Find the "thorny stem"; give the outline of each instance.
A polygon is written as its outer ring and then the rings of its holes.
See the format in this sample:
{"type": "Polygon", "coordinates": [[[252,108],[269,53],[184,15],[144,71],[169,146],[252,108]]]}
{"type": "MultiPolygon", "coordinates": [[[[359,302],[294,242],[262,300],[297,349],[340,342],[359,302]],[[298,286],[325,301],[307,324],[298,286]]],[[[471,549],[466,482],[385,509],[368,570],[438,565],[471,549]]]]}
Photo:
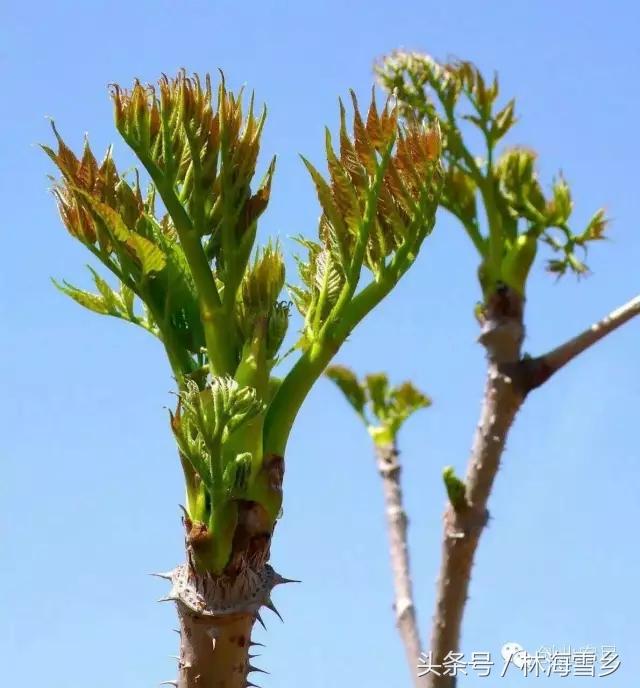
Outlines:
{"type": "Polygon", "coordinates": [[[444,516],[443,553],[432,632],[430,661],[434,671],[429,672],[429,688],[455,688],[455,677],[443,675],[442,665],[450,652],[459,651],[461,627],[475,553],[488,516],[487,504],[509,432],[518,411],[529,391],[540,386],[562,367],[611,332],[640,313],[640,297],[635,298],[574,338],[536,359],[521,359],[520,352],[524,331],[521,302],[514,292],[504,289],[493,295],[487,308],[487,317],[480,340],[487,352],[488,372],[480,419],[472,449],[466,476],[466,507],[456,510],[448,503],[444,516]]]}
{"type": "Polygon", "coordinates": [[[213,623],[206,618],[193,616],[185,612],[178,606],[179,613],[181,642],[177,688],[246,688],[249,661],[248,656],[251,634],[254,618],[247,614],[231,617],[223,622],[213,623]]]}
{"type": "Polygon", "coordinates": [[[529,391],[540,386],[565,365],[610,333],[640,313],[640,294],[609,314],[575,337],[569,340],[543,355],[525,362],[527,377],[527,387],[529,391]]]}
{"type": "Polygon", "coordinates": [[[436,599],[436,609],[433,623],[430,660],[436,671],[428,673],[428,688],[454,688],[455,678],[445,674],[442,667],[449,653],[458,651],[462,618],[467,597],[473,560],[481,534],[488,517],[487,502],[499,465],[508,432],[523,398],[519,393],[512,378],[504,369],[516,366],[520,358],[520,348],[524,332],[522,322],[522,302],[515,292],[505,290],[491,299],[487,307],[487,317],[480,340],[486,348],[488,360],[487,379],[480,420],[473,445],[466,477],[466,506],[456,511],[450,503],[445,510],[441,568],[436,599]]]}
{"type": "Polygon", "coordinates": [[[408,520],[403,505],[402,491],[400,482],[401,468],[398,458],[398,451],[395,443],[376,446],[377,467],[382,479],[389,540],[389,544],[395,596],[394,608],[398,630],[405,649],[413,684],[417,688],[427,688],[427,677],[418,677],[417,666],[422,649],[416,616],[411,578],[407,533],[408,520]]]}

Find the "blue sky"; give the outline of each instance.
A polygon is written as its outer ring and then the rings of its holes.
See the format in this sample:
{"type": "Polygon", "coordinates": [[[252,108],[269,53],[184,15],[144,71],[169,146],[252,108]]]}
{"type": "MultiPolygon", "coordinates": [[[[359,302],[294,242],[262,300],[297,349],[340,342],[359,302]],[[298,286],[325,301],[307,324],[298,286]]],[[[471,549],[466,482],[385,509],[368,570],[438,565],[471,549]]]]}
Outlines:
{"type": "MultiPolygon", "coordinates": [[[[131,160],[114,131],[106,84],[155,79],[161,72],[223,70],[233,87],[245,83],[270,106],[261,162],[277,152],[278,166],[272,202],[260,229],[263,236],[278,235],[292,251],[291,235],[314,233],[319,209],[297,153],[322,163],[323,126],[337,123],[337,98],[352,87],[365,99],[371,86],[373,59],[400,46],[471,59],[487,70],[499,70],[504,95],[516,95],[521,120],[509,141],[538,149],[545,181],[560,169],[573,186],[578,223],[604,204],[613,220],[609,242],[596,246],[590,257],[592,277],[555,283],[537,263],[529,291],[526,351],[541,353],[637,293],[640,256],[637,127],[640,11],[635,3],[539,2],[246,2],[6,2],[2,6],[0,65],[3,87],[1,180],[3,261],[0,277],[0,354],[3,479],[0,484],[0,638],[4,681],[51,688],[152,686],[175,675],[174,611],[154,602],[164,587],[145,573],[169,568],[183,557],[178,506],[182,499],[181,475],[167,420],[172,381],[158,344],[130,326],[85,312],[52,288],[50,275],[88,286],[85,252],[63,231],[47,188],[51,165],[34,144],[52,140],[45,115],[53,115],[67,140],[77,148],[87,130],[97,151],[114,141],[116,157],[126,166],[131,160]]],[[[493,518],[476,562],[462,650],[498,652],[504,642],[515,641],[532,650],[542,645],[617,645],[623,666],[608,682],[622,688],[638,684],[637,524],[640,519],[638,437],[640,322],[631,322],[531,396],[517,420],[490,505],[493,518]]],[[[367,437],[329,382],[322,381],[305,404],[288,447],[284,517],[277,529],[272,561],[283,574],[304,581],[275,594],[286,624],[268,614],[268,631],[255,634],[265,645],[263,687],[367,686],[371,688],[410,685],[392,620],[391,591],[380,490],[367,437]]],[[[415,267],[384,305],[356,331],[337,359],[362,373],[385,368],[395,381],[410,377],[434,398],[434,406],[409,422],[401,439],[417,602],[423,636],[427,638],[437,572],[443,493],[439,472],[448,463],[464,471],[482,393],[483,360],[472,310],[478,297],[473,250],[458,227],[442,214],[415,267]]],[[[567,679],[531,679],[527,682],[563,686],[567,679]]],[[[481,679],[469,679],[460,686],[484,685],[481,679]]],[[[513,677],[494,684],[522,685],[513,677]]]]}

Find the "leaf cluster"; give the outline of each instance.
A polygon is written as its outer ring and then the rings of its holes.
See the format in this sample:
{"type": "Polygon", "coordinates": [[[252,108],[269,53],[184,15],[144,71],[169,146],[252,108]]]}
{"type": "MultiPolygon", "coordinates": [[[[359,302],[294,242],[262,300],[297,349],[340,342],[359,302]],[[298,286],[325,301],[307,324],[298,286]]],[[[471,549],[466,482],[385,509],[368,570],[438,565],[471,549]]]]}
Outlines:
{"type": "MultiPolygon", "coordinates": [[[[43,147],[61,174],[53,189],[64,225],[114,276],[115,286],[90,267],[97,293],[86,292],[63,281],[58,287],[86,308],[142,326],[162,340],[179,388],[179,407],[171,419],[186,477],[189,514],[215,532],[204,567],[224,568],[233,540],[238,499],[251,497],[275,520],[283,495],[268,476],[264,457],[283,456],[292,425],[304,398],[353,328],[386,296],[415,260],[423,240],[432,231],[441,185],[439,128],[418,122],[398,123],[398,111],[388,103],[380,112],[374,98],[364,119],[353,96],[353,125],[348,132],[346,109],[340,104],[339,151],[334,150],[330,133],[326,131],[327,180],[305,159],[322,208],[317,240],[299,239],[308,255],[299,261],[300,284],[289,287],[304,321],[297,360],[281,382],[272,375],[289,325],[290,304],[280,299],[285,283],[284,260],[277,242],[255,250],[257,223],[269,201],[274,169],[273,159],[261,181],[254,183],[266,111],[255,114],[253,96],[245,112],[242,95],[228,91],[223,77],[214,93],[209,75],[203,79],[181,72],[173,79],[163,76],[154,87],[136,81],[130,90],[111,87],[116,127],[143,167],[128,179],[117,170],[110,148],[100,164],[87,143],[78,158],[54,129],[58,149],[43,147]],[[141,193],[140,174],[149,177],[148,191],[141,193]],[[370,272],[367,284],[359,285],[364,271],[370,272]]],[[[391,425],[399,423],[409,406],[406,391],[393,391],[385,402],[391,425]]]]}
{"type": "Polygon", "coordinates": [[[361,114],[353,92],[353,135],[347,130],[345,106],[340,102],[339,150],[335,150],[329,128],[324,132],[328,175],[326,179],[307,159],[303,160],[313,180],[322,210],[319,222],[318,242],[300,237],[299,242],[306,250],[306,258],[297,260],[302,285],[290,287],[293,299],[304,320],[302,347],[322,338],[327,324],[339,320],[353,298],[363,266],[371,272],[374,281],[380,284],[394,284],[410,265],[424,240],[433,227],[434,216],[441,185],[440,157],[440,136],[437,128],[418,124],[398,125],[398,110],[387,102],[380,112],[373,97],[365,119],[361,114]]]}
{"type": "Polygon", "coordinates": [[[331,365],[326,372],[327,377],[335,383],[351,406],[367,427],[375,442],[379,444],[387,444],[393,442],[406,420],[417,411],[431,406],[431,400],[416,388],[412,383],[407,381],[395,386],[389,384],[388,376],[383,373],[368,374],[361,381],[349,368],[338,365],[331,365]]]}
{"type": "Polygon", "coordinates": [[[429,56],[417,53],[396,52],[384,59],[377,67],[378,77],[384,88],[395,95],[404,116],[438,123],[443,134],[444,184],[440,203],[462,223],[482,259],[480,278],[485,295],[502,282],[522,293],[539,242],[545,243],[555,255],[547,261],[547,269],[560,276],[569,271],[580,275],[589,271],[578,252],[586,253],[589,243],[603,238],[606,222],[603,209],[596,212],[584,230],[576,232],[569,226],[573,205],[569,185],[560,175],[547,193],[542,189],[535,167],[536,153],[522,148],[506,148],[499,155],[496,150],[516,122],[515,100],[498,105],[500,90],[497,75],[488,81],[476,66],[467,61],[438,62],[429,56]],[[469,126],[480,133],[485,148],[478,154],[472,150],[469,126]]]}
{"type": "Polygon", "coordinates": [[[231,377],[216,377],[202,391],[194,381],[188,380],[185,388],[179,395],[180,402],[177,413],[171,415],[171,425],[182,455],[190,464],[194,472],[214,498],[235,493],[238,497],[248,485],[253,456],[248,452],[241,452],[231,457],[225,457],[223,447],[232,434],[264,410],[264,405],[257,397],[255,388],[241,387],[231,377]]]}

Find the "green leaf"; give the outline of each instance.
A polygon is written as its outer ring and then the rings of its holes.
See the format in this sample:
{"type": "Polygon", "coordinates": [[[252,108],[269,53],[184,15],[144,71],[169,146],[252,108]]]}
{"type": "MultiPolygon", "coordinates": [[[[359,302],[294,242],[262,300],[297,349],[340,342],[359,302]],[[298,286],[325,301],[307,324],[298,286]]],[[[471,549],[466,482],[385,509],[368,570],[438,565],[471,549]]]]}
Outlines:
{"type": "Polygon", "coordinates": [[[337,365],[331,365],[325,372],[326,376],[335,383],[342,392],[348,402],[360,416],[364,416],[364,412],[366,401],[366,396],[364,387],[360,384],[355,374],[348,367],[337,365]]]}
{"type": "Polygon", "coordinates": [[[323,311],[320,315],[322,320],[337,301],[345,280],[344,274],[338,268],[328,250],[324,249],[317,255],[316,266],[315,286],[320,293],[324,292],[324,298],[323,311]]]}
{"type": "Polygon", "coordinates": [[[119,313],[125,310],[124,304],[118,294],[114,292],[108,284],[91,266],[87,266],[93,277],[95,285],[103,299],[105,304],[109,311],[119,313]]]}
{"type": "Polygon", "coordinates": [[[159,272],[164,269],[166,262],[165,256],[160,248],[149,240],[137,234],[131,233],[129,239],[125,242],[133,251],[140,262],[143,274],[148,275],[153,272],[159,272]]]}
{"type": "Polygon", "coordinates": [[[151,241],[139,234],[128,229],[123,219],[119,213],[108,205],[98,200],[88,193],[76,187],[71,187],[85,199],[93,211],[104,224],[113,239],[127,246],[133,253],[140,263],[143,275],[148,275],[153,272],[159,272],[166,266],[166,259],[161,249],[151,241]]]}
{"type": "Polygon", "coordinates": [[[89,205],[94,212],[104,224],[112,236],[116,239],[122,242],[126,242],[131,233],[119,213],[108,205],[98,200],[89,193],[78,187],[71,186],[71,188],[83,198],[89,205]]]}
{"type": "Polygon", "coordinates": [[[493,121],[493,126],[491,130],[491,134],[495,142],[496,141],[503,137],[515,123],[514,108],[515,110],[515,101],[513,98],[501,111],[494,116],[493,121]]]}
{"type": "Polygon", "coordinates": [[[465,483],[456,476],[453,467],[447,466],[443,471],[443,478],[450,502],[454,510],[459,511],[463,509],[467,506],[466,497],[466,490],[465,483]]]}
{"type": "Polygon", "coordinates": [[[410,382],[405,382],[391,390],[390,397],[395,410],[405,418],[420,409],[429,407],[431,404],[431,400],[421,392],[410,382]]]}
{"type": "Polygon", "coordinates": [[[225,467],[223,476],[224,484],[224,489],[229,493],[237,497],[243,496],[248,486],[252,465],[252,454],[249,452],[243,452],[239,454],[225,467]]]}
{"type": "Polygon", "coordinates": [[[53,279],[52,281],[56,288],[84,307],[96,313],[101,314],[108,315],[112,314],[104,299],[101,295],[84,291],[66,282],[60,283],[53,279]]]}
{"type": "Polygon", "coordinates": [[[134,309],[135,292],[122,282],[120,290],[120,297],[126,312],[131,321],[137,320],[134,309]]]}
{"type": "Polygon", "coordinates": [[[386,374],[382,373],[369,374],[365,378],[365,382],[374,414],[382,421],[386,420],[389,390],[388,378],[386,374]]]}

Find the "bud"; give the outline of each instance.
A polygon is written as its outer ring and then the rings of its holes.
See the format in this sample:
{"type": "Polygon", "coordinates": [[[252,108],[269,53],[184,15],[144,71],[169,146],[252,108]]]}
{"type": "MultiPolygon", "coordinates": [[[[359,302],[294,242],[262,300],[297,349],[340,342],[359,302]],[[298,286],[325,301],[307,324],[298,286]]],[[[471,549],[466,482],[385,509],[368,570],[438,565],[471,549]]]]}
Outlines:
{"type": "Polygon", "coordinates": [[[572,212],[573,206],[570,189],[564,178],[561,178],[553,184],[553,196],[546,206],[545,214],[547,221],[550,226],[555,226],[562,225],[567,223],[572,212]]]}
{"type": "Polygon", "coordinates": [[[224,469],[223,477],[224,489],[227,493],[237,498],[243,496],[248,486],[252,467],[252,454],[249,452],[244,452],[236,455],[235,459],[231,460],[224,469]]]}
{"type": "Polygon", "coordinates": [[[280,293],[283,289],[285,277],[285,267],[279,248],[268,245],[257,255],[253,264],[247,271],[244,276],[241,287],[242,314],[240,326],[246,336],[251,335],[256,317],[260,315],[266,316],[276,302],[280,293]]]}
{"type": "Polygon", "coordinates": [[[589,223],[582,236],[582,242],[601,240],[605,238],[604,234],[608,225],[608,221],[606,217],[604,209],[600,209],[594,214],[589,223]]]}
{"type": "Polygon", "coordinates": [[[269,361],[275,358],[281,346],[287,331],[289,322],[290,307],[290,303],[282,301],[274,305],[269,316],[267,331],[266,356],[269,361]]]}
{"type": "Polygon", "coordinates": [[[493,125],[491,131],[494,141],[497,141],[503,137],[511,128],[516,121],[514,113],[515,105],[515,100],[512,99],[493,119],[493,125]]]}
{"type": "Polygon", "coordinates": [[[467,506],[466,495],[466,488],[464,482],[457,477],[453,467],[447,466],[443,471],[443,478],[450,503],[455,511],[459,511],[463,509],[467,506]]]}

